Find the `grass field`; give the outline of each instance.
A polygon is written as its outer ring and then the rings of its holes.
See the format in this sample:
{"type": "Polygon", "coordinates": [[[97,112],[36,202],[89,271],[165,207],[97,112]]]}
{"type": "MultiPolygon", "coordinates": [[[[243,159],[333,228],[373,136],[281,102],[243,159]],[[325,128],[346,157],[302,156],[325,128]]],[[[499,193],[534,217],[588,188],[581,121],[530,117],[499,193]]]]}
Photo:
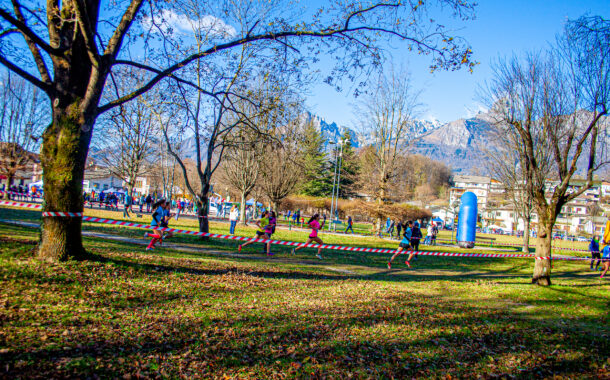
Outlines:
{"type": "MultiPolygon", "coordinates": [[[[419,257],[412,269],[385,269],[386,255],[324,251],[325,260],[314,259],[313,250],[305,249],[292,257],[284,247],[274,247],[277,256],[269,258],[259,254],[260,245],[247,249],[245,255],[235,256],[235,243],[176,236],[172,243],[198,249],[187,251],[165,247],[146,253],[140,245],[86,236],[84,242],[92,260],[54,264],[41,263],[33,257],[39,230],[0,223],[0,369],[1,377],[186,377],[241,378],[394,378],[415,377],[438,378],[610,378],[608,310],[610,306],[610,285],[584,263],[556,262],[553,271],[554,286],[543,288],[528,284],[533,264],[529,259],[475,259],[419,257]]],[[[396,242],[380,239],[324,234],[322,238],[330,243],[395,248],[396,242]]],[[[85,223],[84,230],[138,238],[140,230],[85,223]]],[[[0,208],[0,219],[38,221],[39,212],[0,208]]],[[[278,239],[304,240],[307,232],[278,230],[278,239]]],[[[212,231],[226,233],[227,224],[212,223],[212,231]]],[[[179,220],[174,226],[193,228],[193,220],[179,220]]],[[[95,210],[96,216],[118,218],[116,213],[95,210]]],[[[241,227],[237,233],[250,236],[253,230],[241,227]]],[[[434,247],[451,251],[454,247],[434,247]]]]}

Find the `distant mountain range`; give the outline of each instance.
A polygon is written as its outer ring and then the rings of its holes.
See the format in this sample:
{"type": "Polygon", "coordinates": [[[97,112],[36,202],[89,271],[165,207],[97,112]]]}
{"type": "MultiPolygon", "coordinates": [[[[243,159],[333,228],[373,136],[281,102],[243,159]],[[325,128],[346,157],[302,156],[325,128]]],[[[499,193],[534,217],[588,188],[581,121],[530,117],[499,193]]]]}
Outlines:
{"type": "MultiPolygon", "coordinates": [[[[410,132],[407,140],[409,144],[406,148],[409,153],[422,155],[446,164],[457,174],[478,174],[482,175],[487,173],[483,149],[492,146],[492,142],[490,134],[490,116],[485,113],[480,113],[474,117],[466,119],[460,119],[443,124],[437,121],[415,120],[409,128],[410,132]]],[[[331,143],[337,143],[341,138],[347,129],[351,132],[352,144],[356,149],[365,146],[372,141],[372,136],[326,120],[316,115],[308,113],[303,116],[307,121],[311,121],[321,132],[326,142],[327,150],[331,143]]],[[[185,157],[195,158],[195,149],[194,138],[186,138],[180,146],[185,157]]],[[[610,137],[607,133],[605,137],[607,147],[610,146],[610,137]]],[[[610,118],[605,118],[603,122],[610,125],[610,118]]]]}

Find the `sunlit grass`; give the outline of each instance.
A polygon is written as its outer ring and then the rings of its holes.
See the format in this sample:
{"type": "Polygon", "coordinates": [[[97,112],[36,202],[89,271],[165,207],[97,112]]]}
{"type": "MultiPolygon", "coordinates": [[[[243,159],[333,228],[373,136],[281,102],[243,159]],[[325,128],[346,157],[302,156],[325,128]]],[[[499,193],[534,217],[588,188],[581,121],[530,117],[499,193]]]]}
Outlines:
{"type": "MultiPolygon", "coordinates": [[[[610,286],[585,270],[582,263],[562,262],[555,264],[552,287],[544,288],[528,284],[533,262],[529,260],[501,259],[418,258],[413,269],[385,270],[385,255],[330,252],[323,261],[312,258],[311,252],[295,257],[282,254],[269,258],[259,254],[236,257],[222,255],[233,252],[226,246],[190,239],[190,244],[201,249],[188,252],[164,248],[145,253],[141,246],[85,236],[84,243],[93,260],[48,265],[32,258],[38,233],[36,229],[0,224],[0,299],[5,308],[0,308],[2,373],[8,377],[90,377],[93,373],[101,377],[134,376],[267,378],[272,377],[447,377],[608,377],[610,365],[605,354],[610,350],[607,308],[610,297],[610,286]]],[[[131,230],[115,228],[114,233],[125,234],[131,230]]],[[[4,209],[0,218],[8,217],[4,209]]]]}

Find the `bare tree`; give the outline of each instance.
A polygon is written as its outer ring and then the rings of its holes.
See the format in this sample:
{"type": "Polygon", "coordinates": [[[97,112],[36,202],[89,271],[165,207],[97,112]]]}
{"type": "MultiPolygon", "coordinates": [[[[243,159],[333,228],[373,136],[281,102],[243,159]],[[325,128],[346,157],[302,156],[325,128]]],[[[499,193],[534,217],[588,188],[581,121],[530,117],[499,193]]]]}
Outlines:
{"type": "Polygon", "coordinates": [[[265,148],[261,153],[261,161],[260,165],[261,169],[259,186],[263,195],[267,197],[272,204],[273,209],[277,210],[282,200],[292,193],[295,189],[299,181],[302,177],[303,169],[302,155],[300,149],[302,139],[308,137],[301,134],[303,126],[300,118],[296,117],[291,121],[276,129],[276,137],[272,143],[268,143],[265,148]]]}
{"type": "MultiPolygon", "coordinates": [[[[9,72],[0,77],[0,173],[7,178],[7,187],[11,186],[16,174],[21,171],[25,171],[33,166],[35,159],[35,153],[39,147],[39,140],[47,119],[47,112],[44,94],[25,80],[15,76],[9,72]]],[[[4,197],[9,197],[7,192],[4,197]]]]}
{"type": "Polygon", "coordinates": [[[240,205],[240,222],[245,224],[245,210],[247,197],[252,193],[258,183],[260,170],[260,155],[264,149],[265,145],[258,134],[251,133],[247,130],[239,130],[232,139],[234,144],[227,149],[222,167],[222,174],[224,181],[238,191],[241,202],[240,205]]]}
{"type": "MultiPolygon", "coordinates": [[[[388,199],[388,191],[393,179],[396,175],[401,151],[405,146],[409,138],[410,126],[418,107],[417,99],[419,94],[413,88],[408,74],[400,74],[392,70],[388,76],[380,74],[374,88],[360,102],[359,112],[363,125],[363,130],[369,133],[371,137],[371,147],[365,153],[365,159],[363,165],[363,173],[367,173],[363,178],[363,190],[371,195],[380,206],[388,199]]],[[[377,219],[377,230],[381,225],[381,218],[377,219]]]]}
{"type": "MultiPolygon", "coordinates": [[[[314,59],[323,51],[343,51],[345,59],[340,59],[328,79],[332,84],[347,74],[354,75],[364,74],[384,58],[378,41],[391,38],[404,43],[406,48],[432,55],[432,68],[455,69],[465,65],[472,67],[470,48],[431,18],[427,9],[448,10],[456,17],[467,20],[472,14],[473,6],[465,1],[437,0],[441,7],[431,6],[427,3],[379,2],[364,6],[355,1],[347,1],[316,11],[314,17],[290,1],[261,2],[256,0],[238,2],[226,1],[203,1],[196,3],[208,12],[202,20],[208,20],[208,36],[197,50],[186,52],[179,47],[192,42],[178,35],[182,24],[191,20],[189,11],[177,12],[172,8],[181,2],[134,0],[112,2],[112,11],[102,11],[100,0],[51,0],[40,8],[22,0],[1,0],[0,5],[0,63],[46,93],[51,102],[52,120],[44,133],[41,156],[44,178],[45,210],[79,212],[83,207],[82,186],[85,164],[94,125],[98,116],[145,93],[167,78],[214,97],[223,96],[182,77],[181,72],[193,63],[212,62],[238,46],[262,46],[271,62],[286,62],[293,66],[304,67],[305,58],[314,59]],[[148,74],[147,79],[108,102],[101,100],[107,83],[119,66],[135,67],[148,74]],[[235,30],[228,25],[238,25],[241,30],[235,30]]],[[[43,217],[39,256],[49,260],[86,257],[81,234],[81,220],[77,218],[59,218],[43,217]]]]}
{"type": "Polygon", "coordinates": [[[601,121],[608,112],[610,95],[610,22],[598,17],[584,17],[567,23],[564,34],[559,37],[555,49],[546,54],[530,54],[522,61],[516,58],[498,63],[495,67],[495,74],[489,93],[490,106],[498,121],[506,133],[518,136],[518,143],[515,148],[525,183],[525,190],[533,200],[539,218],[536,257],[532,282],[542,285],[550,285],[551,266],[550,261],[553,228],[557,217],[566,203],[574,199],[591,187],[595,172],[606,164],[604,153],[607,144],[605,128],[601,121]],[[572,188],[570,181],[578,169],[579,162],[583,164],[585,184],[578,188],[572,188]],[[547,186],[547,164],[557,181],[551,186],[547,186]]]}
{"type": "MultiPolygon", "coordinates": [[[[498,128],[493,124],[492,136],[493,146],[484,148],[487,167],[493,178],[501,182],[503,189],[510,199],[517,216],[517,223],[520,218],[524,223],[524,231],[522,252],[529,252],[529,245],[532,216],[534,209],[534,200],[530,192],[526,191],[525,161],[520,159],[519,154],[523,149],[521,139],[514,129],[498,128]]],[[[542,145],[535,154],[538,159],[538,170],[543,178],[548,178],[551,173],[550,161],[546,159],[542,145]]]]}
{"type": "MultiPolygon", "coordinates": [[[[144,174],[155,150],[155,144],[160,136],[160,131],[153,119],[153,114],[147,105],[149,96],[154,96],[154,92],[150,92],[133,101],[123,104],[106,114],[104,118],[106,127],[97,139],[104,149],[104,153],[101,158],[102,163],[107,167],[110,173],[126,182],[129,195],[133,197],[133,191],[138,177],[144,174]]],[[[131,82],[138,81],[138,76],[131,73],[126,73],[113,83],[118,86],[135,86],[131,82]]]]}

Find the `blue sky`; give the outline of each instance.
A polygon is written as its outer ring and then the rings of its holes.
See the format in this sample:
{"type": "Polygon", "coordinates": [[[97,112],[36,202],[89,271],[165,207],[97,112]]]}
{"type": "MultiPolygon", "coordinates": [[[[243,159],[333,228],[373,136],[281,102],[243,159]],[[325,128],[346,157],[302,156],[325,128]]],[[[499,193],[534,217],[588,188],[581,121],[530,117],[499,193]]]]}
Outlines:
{"type": "MultiPolygon", "coordinates": [[[[415,87],[423,90],[420,101],[425,105],[420,114],[421,119],[437,119],[442,122],[473,116],[478,112],[481,106],[477,96],[477,88],[492,76],[490,64],[497,58],[545,48],[561,30],[567,18],[576,18],[584,14],[597,15],[610,19],[610,0],[480,0],[475,13],[477,19],[460,23],[461,28],[458,34],[466,38],[473,48],[475,61],[480,62],[472,74],[465,70],[451,72],[439,71],[431,74],[428,68],[429,62],[427,58],[395,50],[391,51],[394,65],[409,67],[415,87]]],[[[353,112],[354,96],[344,92],[339,93],[327,85],[319,84],[313,87],[307,103],[311,111],[329,122],[333,121],[347,127],[355,127],[356,116],[353,112]]]]}

